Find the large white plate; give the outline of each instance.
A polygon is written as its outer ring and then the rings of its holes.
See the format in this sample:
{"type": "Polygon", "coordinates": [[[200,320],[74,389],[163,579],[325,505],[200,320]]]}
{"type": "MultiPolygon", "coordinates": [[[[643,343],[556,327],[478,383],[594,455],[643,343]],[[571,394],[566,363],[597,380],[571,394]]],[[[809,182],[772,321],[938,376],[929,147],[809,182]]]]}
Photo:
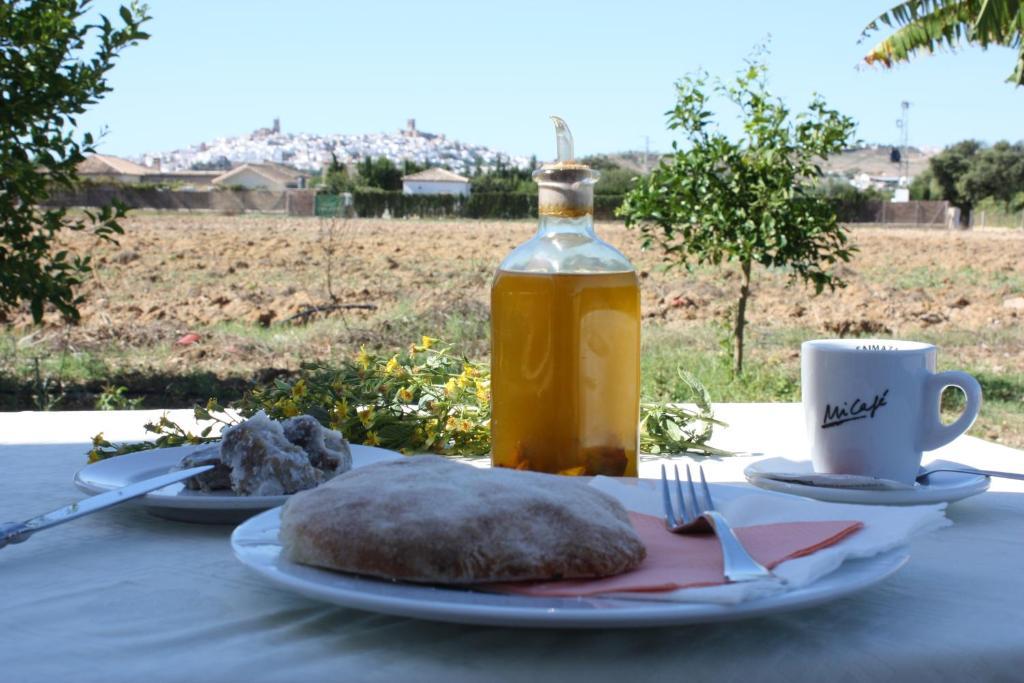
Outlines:
{"type": "Polygon", "coordinates": [[[765,475],[776,469],[777,463],[786,462],[786,473],[799,474],[810,474],[814,469],[809,461],[786,461],[779,459],[754,462],[744,470],[744,475],[751,484],[764,489],[829,502],[874,505],[918,505],[953,502],[985,492],[990,487],[990,478],[984,475],[947,472],[937,473],[929,476],[926,483],[915,484],[912,488],[884,490],[844,488],[811,485],[774,479],[765,475]]]}
{"type": "Polygon", "coordinates": [[[329,571],[295,563],[282,558],[278,535],[281,509],[272,509],[250,519],[233,531],[231,542],[236,557],[245,565],[279,587],[311,598],[346,607],[399,616],[458,623],[541,628],[621,628],[727,621],[810,607],[856,593],[886,578],[902,567],[910,557],[905,547],[875,557],[844,563],[839,569],[807,587],[735,605],[638,601],[604,598],[542,598],[506,595],[388,581],[329,571]]]}
{"type": "MultiPolygon", "coordinates": [[[[187,490],[180,482],[152,492],[138,500],[150,513],[170,519],[204,523],[238,523],[260,512],[282,505],[288,496],[239,496],[230,491],[204,492],[187,490]]],[[[135,482],[167,473],[179,465],[184,455],[201,446],[183,446],[139,452],[111,458],[88,465],[75,475],[74,484],[85,493],[95,494],[123,487],[135,482]]],[[[401,454],[390,450],[358,445],[351,445],[354,468],[387,460],[402,458],[401,454]]]]}

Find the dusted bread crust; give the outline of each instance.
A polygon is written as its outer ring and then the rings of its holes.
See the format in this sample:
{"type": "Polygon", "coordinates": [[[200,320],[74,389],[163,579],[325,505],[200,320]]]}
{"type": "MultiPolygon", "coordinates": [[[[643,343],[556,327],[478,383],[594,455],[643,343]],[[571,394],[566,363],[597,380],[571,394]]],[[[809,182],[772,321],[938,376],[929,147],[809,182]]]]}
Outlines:
{"type": "Polygon", "coordinates": [[[280,540],[286,557],[292,561],[346,572],[421,583],[460,584],[609,576],[636,568],[647,554],[623,507],[611,497],[573,478],[499,468],[482,469],[426,455],[354,469],[312,490],[300,492],[287,501],[281,514],[280,540]]]}

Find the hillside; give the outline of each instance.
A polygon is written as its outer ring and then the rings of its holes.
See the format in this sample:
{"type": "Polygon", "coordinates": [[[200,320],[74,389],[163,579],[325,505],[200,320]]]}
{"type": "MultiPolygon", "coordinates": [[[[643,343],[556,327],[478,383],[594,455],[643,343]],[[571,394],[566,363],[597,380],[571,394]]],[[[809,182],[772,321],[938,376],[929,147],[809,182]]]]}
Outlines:
{"type": "MultiPolygon", "coordinates": [[[[895,176],[900,174],[899,165],[890,161],[889,155],[892,147],[885,145],[879,145],[845,151],[840,155],[830,158],[823,168],[826,173],[830,172],[851,177],[863,172],[873,176],[895,176]]],[[[910,146],[906,151],[909,158],[909,176],[913,177],[924,171],[928,167],[929,159],[935,152],[926,152],[910,146]]]]}
{"type": "Polygon", "coordinates": [[[366,158],[386,158],[398,165],[409,160],[421,166],[440,166],[468,176],[477,170],[489,171],[501,166],[528,167],[531,161],[525,157],[509,155],[482,145],[464,143],[441,134],[428,133],[417,129],[413,119],[409,120],[406,128],[393,133],[347,134],[316,134],[283,132],[276,118],[272,127],[259,129],[249,134],[221,138],[170,151],[146,153],[138,160],[146,166],[158,165],[164,171],[175,171],[199,168],[226,168],[245,163],[273,162],[308,171],[318,171],[333,160],[344,164],[354,163],[366,158]]]}
{"type": "MultiPolygon", "coordinates": [[[[894,176],[899,174],[899,166],[889,160],[891,147],[886,145],[876,145],[848,150],[828,160],[822,167],[825,172],[851,177],[863,172],[873,176],[894,176]]],[[[591,159],[601,159],[603,162],[616,165],[638,173],[643,173],[643,152],[631,151],[609,154],[594,155],[591,159]]],[[[907,151],[910,161],[910,177],[915,176],[927,168],[930,157],[934,155],[934,151],[924,151],[910,146],[907,151]]],[[[659,157],[658,152],[651,152],[648,159],[648,169],[657,164],[659,157]]]]}

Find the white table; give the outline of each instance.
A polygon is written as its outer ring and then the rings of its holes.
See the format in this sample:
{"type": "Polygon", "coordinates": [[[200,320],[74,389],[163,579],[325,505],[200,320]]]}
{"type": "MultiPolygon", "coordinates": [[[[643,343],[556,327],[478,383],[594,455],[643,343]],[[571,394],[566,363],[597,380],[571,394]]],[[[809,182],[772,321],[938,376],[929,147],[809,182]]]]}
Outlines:
{"type": "MultiPolygon", "coordinates": [[[[0,683],[47,681],[402,681],[598,681],[905,680],[1021,680],[1024,675],[1024,482],[994,479],[991,492],[953,505],[948,513],[955,525],[913,543],[911,563],[894,577],[860,595],[804,611],[734,623],[653,630],[590,632],[519,630],[427,623],[330,607],[277,590],[257,578],[233,559],[227,540],[231,529],[162,521],[127,505],[44,532],[24,543],[0,550],[0,683]]],[[[0,520],[22,519],[82,497],[70,481],[84,463],[89,437],[101,430],[112,440],[145,438],[141,425],[160,411],[0,414],[0,520]]],[[[800,407],[792,404],[722,404],[715,410],[731,426],[718,432],[714,444],[728,449],[801,458],[783,447],[801,441],[800,407]]],[[[934,455],[986,468],[1024,471],[1024,453],[965,436],[934,455]]],[[[705,469],[714,481],[739,481],[751,456],[706,463],[705,469]]],[[[657,461],[641,464],[642,476],[656,476],[657,461]]],[[[174,419],[185,420],[189,411],[173,411],[174,419]]]]}

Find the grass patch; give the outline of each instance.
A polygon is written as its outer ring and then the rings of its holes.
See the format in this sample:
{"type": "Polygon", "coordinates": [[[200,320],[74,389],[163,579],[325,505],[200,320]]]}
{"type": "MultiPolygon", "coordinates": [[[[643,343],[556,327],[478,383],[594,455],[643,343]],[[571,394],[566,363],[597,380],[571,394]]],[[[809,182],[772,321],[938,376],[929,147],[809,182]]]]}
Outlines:
{"type": "MultiPolygon", "coordinates": [[[[688,372],[704,384],[715,402],[798,402],[800,398],[799,357],[798,353],[800,342],[820,335],[801,328],[748,329],[749,352],[745,361],[745,374],[738,378],[732,374],[725,330],[711,326],[678,329],[650,328],[645,330],[642,364],[642,391],[644,396],[662,400],[687,400],[688,392],[685,382],[679,378],[679,370],[688,372]]],[[[979,418],[969,434],[1018,447],[1024,443],[1024,373],[998,370],[977,362],[964,362],[956,357],[962,349],[986,342],[996,346],[1020,341],[1017,330],[986,330],[984,335],[963,331],[934,332],[914,337],[939,345],[940,370],[961,369],[975,376],[982,386],[983,400],[979,418]]],[[[943,394],[942,407],[943,422],[951,422],[963,411],[964,397],[959,390],[948,390],[943,394]]]]}
{"type": "Polygon", "coordinates": [[[895,274],[886,269],[876,269],[871,272],[871,278],[901,290],[958,288],[979,286],[1006,295],[1024,292],[1024,276],[1015,271],[986,271],[967,265],[953,269],[933,266],[920,266],[901,270],[895,274]]]}
{"type": "MultiPolygon", "coordinates": [[[[420,312],[408,301],[387,313],[315,320],[304,326],[225,323],[201,329],[202,343],[187,350],[167,342],[130,348],[106,347],[61,351],[58,338],[20,348],[14,334],[0,334],[0,410],[34,410],[53,398],[52,409],[92,409],[105,387],[125,386],[127,398],[141,398],[143,407],[185,408],[214,396],[225,402],[239,398],[246,388],[293,372],[301,361],[337,362],[363,343],[374,349],[388,351],[418,340],[422,333],[444,339],[473,359],[486,360],[489,354],[489,321],[485,305],[468,297],[420,312]],[[236,355],[212,363],[197,354],[205,348],[223,349],[237,346],[236,355]],[[39,379],[35,371],[35,358],[39,358],[39,379]]],[[[645,325],[643,332],[642,393],[646,400],[689,401],[690,392],[679,371],[687,372],[705,385],[714,402],[799,402],[799,345],[803,340],[820,336],[820,332],[805,327],[748,327],[748,350],[743,377],[733,376],[727,328],[709,322],[681,326],[645,325]]],[[[979,356],[974,352],[981,346],[999,349],[1002,355],[1022,352],[1024,343],[1017,329],[991,328],[980,331],[954,330],[927,330],[913,336],[939,346],[940,369],[962,369],[977,377],[983,388],[983,405],[973,435],[1018,447],[1024,444],[1024,373],[998,366],[998,356],[979,356]]],[[[949,390],[943,396],[943,418],[950,422],[963,408],[963,395],[949,390]]]]}
{"type": "Polygon", "coordinates": [[[720,331],[713,327],[697,327],[676,331],[655,328],[646,330],[641,361],[642,393],[645,398],[668,401],[688,400],[689,392],[680,372],[687,372],[705,385],[714,402],[763,402],[799,400],[799,368],[767,360],[751,353],[745,361],[745,373],[738,378],[731,370],[731,358],[721,342],[720,331]]]}

